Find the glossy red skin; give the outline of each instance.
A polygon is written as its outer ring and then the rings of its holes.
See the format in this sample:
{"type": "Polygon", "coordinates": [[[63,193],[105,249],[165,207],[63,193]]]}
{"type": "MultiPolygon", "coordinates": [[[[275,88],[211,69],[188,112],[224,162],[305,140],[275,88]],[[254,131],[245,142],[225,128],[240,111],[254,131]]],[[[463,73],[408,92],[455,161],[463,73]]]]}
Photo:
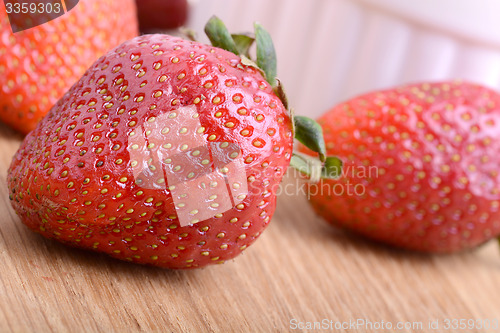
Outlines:
{"type": "Polygon", "coordinates": [[[34,131],[27,136],[13,160],[9,170],[8,181],[13,206],[23,222],[30,228],[44,236],[75,246],[103,252],[120,259],[169,268],[193,268],[223,262],[236,256],[254,241],[268,224],[275,209],[275,190],[288,166],[292,149],[291,123],[284,106],[258,71],[241,64],[239,57],[221,49],[164,35],[147,35],[128,41],[97,61],[54,107],[34,131]],[[206,138],[216,135],[215,141],[236,143],[242,149],[250,191],[241,208],[237,206],[219,216],[191,225],[180,228],[169,190],[143,189],[135,183],[127,147],[127,136],[142,122],[153,116],[188,105],[196,105],[206,138]],[[164,92],[160,99],[153,96],[158,89],[164,92]],[[256,148],[254,140],[260,140],[264,145],[256,148]],[[245,136],[241,134],[243,129],[253,129],[245,136]],[[231,128],[225,127],[229,120],[236,125],[231,128]],[[164,74],[167,78],[163,83],[159,80],[164,74]],[[119,180],[124,176],[129,179],[123,183],[119,180]],[[145,97],[140,103],[137,99],[138,95],[145,97]],[[241,100],[235,102],[234,95],[240,96],[241,100]],[[87,105],[93,100],[98,103],[93,106],[87,105]],[[215,103],[214,97],[220,97],[219,103],[215,103]],[[135,211],[130,214],[125,211],[131,208],[135,211]],[[210,81],[214,87],[205,88],[210,81]]]}
{"type": "Polygon", "coordinates": [[[451,252],[473,248],[500,234],[500,177],[498,173],[500,150],[500,96],[490,89],[473,84],[457,82],[444,82],[403,86],[395,89],[367,94],[338,105],[319,119],[325,133],[328,154],[340,156],[345,162],[344,171],[348,174],[336,181],[323,181],[326,187],[323,194],[313,195],[310,201],[317,213],[333,224],[385,243],[413,250],[429,252],[451,252]],[[352,194],[356,185],[359,195],[365,187],[365,194],[360,196],[347,194],[349,186],[352,194]],[[365,177],[353,175],[353,170],[361,171],[364,165],[365,177]],[[344,195],[332,195],[334,186],[339,194],[343,185],[344,195]]]}
{"type": "Polygon", "coordinates": [[[188,16],[188,4],[187,0],[136,0],[137,5],[140,30],[146,32],[154,30],[171,29],[177,28],[185,24],[188,16]]]}
{"type": "Polygon", "coordinates": [[[83,74],[94,61],[112,48],[129,39],[138,35],[138,25],[134,0],[84,0],[66,14],[54,20],[39,26],[13,34],[5,11],[0,9],[0,120],[19,131],[25,134],[34,129],[40,120],[63,95],[83,74]]]}

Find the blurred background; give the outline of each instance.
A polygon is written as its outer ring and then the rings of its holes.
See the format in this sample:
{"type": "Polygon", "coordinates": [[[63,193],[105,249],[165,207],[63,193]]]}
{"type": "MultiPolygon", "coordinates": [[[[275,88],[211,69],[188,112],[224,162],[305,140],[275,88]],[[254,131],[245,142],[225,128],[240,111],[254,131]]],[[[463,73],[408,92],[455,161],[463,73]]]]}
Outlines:
{"type": "Polygon", "coordinates": [[[284,84],[292,105],[297,113],[317,117],[337,103],[361,93],[411,82],[432,80],[459,79],[471,80],[500,90],[500,0],[423,0],[413,1],[389,0],[190,0],[187,26],[197,31],[200,41],[209,42],[203,34],[203,25],[213,13],[224,21],[231,32],[243,32],[252,30],[252,23],[257,20],[270,32],[274,39],[278,57],[278,75],[284,84]]]}

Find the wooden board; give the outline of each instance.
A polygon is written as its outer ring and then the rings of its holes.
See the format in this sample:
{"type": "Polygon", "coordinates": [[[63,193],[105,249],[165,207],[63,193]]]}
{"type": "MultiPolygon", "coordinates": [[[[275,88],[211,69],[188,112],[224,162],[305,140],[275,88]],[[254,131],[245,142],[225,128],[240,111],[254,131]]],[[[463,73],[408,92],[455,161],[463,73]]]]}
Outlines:
{"type": "Polygon", "coordinates": [[[336,331],[370,332],[390,324],[397,332],[430,332],[429,324],[440,324],[438,332],[485,332],[478,329],[445,329],[445,319],[478,319],[477,325],[484,320],[500,319],[500,252],[494,241],[476,251],[459,255],[429,256],[397,251],[347,235],[327,225],[313,214],[304,196],[280,196],[276,213],[268,229],[255,244],[234,261],[204,269],[187,271],[170,271],[125,263],[100,255],[66,247],[35,234],[22,225],[10,206],[6,184],[6,173],[11,159],[22,138],[4,126],[0,128],[0,332],[220,332],[283,332],[318,322],[325,328],[345,327],[336,331]],[[421,323],[421,328],[396,330],[397,321],[406,323],[407,327],[421,323]]]}

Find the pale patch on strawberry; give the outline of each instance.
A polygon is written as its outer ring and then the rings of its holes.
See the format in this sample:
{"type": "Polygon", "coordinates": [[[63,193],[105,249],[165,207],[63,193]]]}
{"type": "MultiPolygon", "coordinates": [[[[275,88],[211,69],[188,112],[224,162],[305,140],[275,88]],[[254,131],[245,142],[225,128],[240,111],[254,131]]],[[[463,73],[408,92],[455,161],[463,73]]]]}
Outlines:
{"type": "Polygon", "coordinates": [[[191,105],[179,108],[150,118],[136,129],[130,137],[127,149],[130,155],[131,164],[136,184],[140,187],[146,189],[168,189],[173,199],[180,225],[184,226],[196,223],[226,212],[243,200],[249,192],[246,182],[247,177],[241,151],[236,144],[225,142],[208,142],[204,135],[204,129],[199,120],[199,116],[195,106],[191,105]]]}

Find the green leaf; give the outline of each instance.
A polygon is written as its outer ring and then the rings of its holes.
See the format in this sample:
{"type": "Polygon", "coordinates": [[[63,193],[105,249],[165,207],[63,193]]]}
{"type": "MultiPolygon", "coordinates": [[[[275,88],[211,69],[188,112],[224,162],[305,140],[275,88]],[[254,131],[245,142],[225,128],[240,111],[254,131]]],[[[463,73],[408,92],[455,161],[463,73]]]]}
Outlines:
{"type": "Polygon", "coordinates": [[[256,62],[259,67],[264,71],[266,78],[267,82],[271,83],[272,88],[276,86],[277,64],[276,54],[274,46],[271,37],[267,31],[258,23],[254,23],[256,46],[257,59],[256,62]]]}
{"type": "Polygon", "coordinates": [[[234,40],[233,39],[222,20],[215,16],[212,16],[209,20],[205,26],[205,32],[211,42],[213,46],[218,47],[231,52],[239,56],[239,53],[234,40]]]}
{"type": "Polygon", "coordinates": [[[246,34],[231,34],[232,38],[239,53],[237,54],[247,56],[245,57],[250,58],[249,50],[253,44],[255,40],[256,39],[246,34]]]}
{"type": "Polygon", "coordinates": [[[328,156],[330,157],[327,157],[325,162],[321,171],[321,178],[324,179],[337,179],[341,176],[343,163],[342,160],[337,157],[332,156],[328,156]]]}
{"type": "Polygon", "coordinates": [[[326,160],[326,149],[323,136],[323,132],[321,126],[317,122],[310,118],[303,116],[299,116],[294,116],[295,132],[295,138],[300,142],[313,151],[319,153],[320,160],[323,162],[326,160]]]}

